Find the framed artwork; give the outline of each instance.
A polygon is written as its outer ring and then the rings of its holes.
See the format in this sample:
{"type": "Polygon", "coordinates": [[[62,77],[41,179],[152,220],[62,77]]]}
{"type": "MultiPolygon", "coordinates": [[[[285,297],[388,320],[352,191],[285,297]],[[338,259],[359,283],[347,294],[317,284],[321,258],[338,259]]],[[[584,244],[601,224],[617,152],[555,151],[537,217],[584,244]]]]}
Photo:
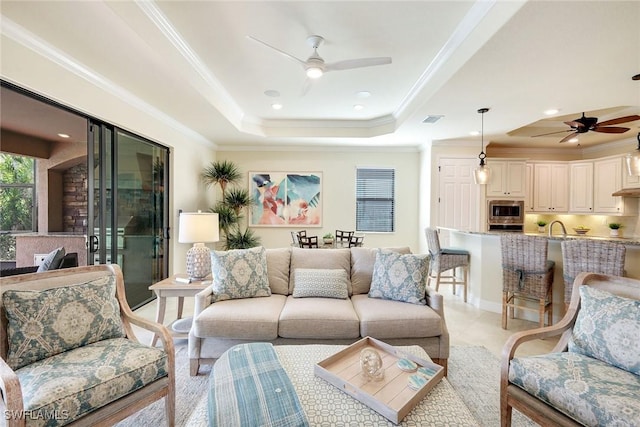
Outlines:
{"type": "Polygon", "coordinates": [[[254,202],[250,210],[249,225],[255,227],[286,227],[295,226],[322,227],[322,172],[249,172],[249,190],[254,202]]]}

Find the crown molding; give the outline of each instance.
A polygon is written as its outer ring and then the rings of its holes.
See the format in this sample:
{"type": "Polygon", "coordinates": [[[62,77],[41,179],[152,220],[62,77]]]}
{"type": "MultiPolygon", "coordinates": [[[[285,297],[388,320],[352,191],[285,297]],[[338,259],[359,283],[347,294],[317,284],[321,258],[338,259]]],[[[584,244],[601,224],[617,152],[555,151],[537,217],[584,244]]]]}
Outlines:
{"type": "Polygon", "coordinates": [[[200,134],[171,117],[115,83],[66,54],[11,20],[1,14],[1,33],[7,37],[22,45],[80,78],[103,90],[131,106],[165,124],[192,140],[204,145],[216,148],[215,144],[200,134]]]}

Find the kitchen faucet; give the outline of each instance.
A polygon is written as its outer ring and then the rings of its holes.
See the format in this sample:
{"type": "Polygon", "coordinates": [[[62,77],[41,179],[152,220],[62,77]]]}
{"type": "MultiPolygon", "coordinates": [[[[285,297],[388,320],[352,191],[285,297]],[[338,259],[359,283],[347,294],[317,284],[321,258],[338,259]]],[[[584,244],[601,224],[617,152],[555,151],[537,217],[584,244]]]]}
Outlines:
{"type": "Polygon", "coordinates": [[[550,223],[549,228],[548,235],[551,236],[552,236],[553,232],[553,225],[557,223],[561,226],[562,232],[564,237],[565,236],[566,238],[567,232],[565,226],[560,220],[555,220],[550,223]]]}

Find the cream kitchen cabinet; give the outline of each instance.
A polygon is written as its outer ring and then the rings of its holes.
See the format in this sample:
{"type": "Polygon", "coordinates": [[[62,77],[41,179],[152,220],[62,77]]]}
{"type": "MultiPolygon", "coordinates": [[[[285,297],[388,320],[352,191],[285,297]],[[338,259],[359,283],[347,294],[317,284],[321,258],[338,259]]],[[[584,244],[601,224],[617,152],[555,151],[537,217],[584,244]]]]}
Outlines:
{"type": "Polygon", "coordinates": [[[491,176],[486,189],[486,198],[523,199],[526,197],[526,165],[525,161],[503,160],[495,160],[489,159],[487,163],[491,171],[491,176]]]}
{"type": "Polygon", "coordinates": [[[534,199],[534,211],[538,212],[555,213],[566,213],[569,209],[569,168],[567,163],[534,163],[534,183],[533,187],[534,199]]]}
{"type": "Polygon", "coordinates": [[[572,213],[594,213],[594,179],[593,174],[594,164],[590,160],[589,162],[578,162],[569,164],[570,172],[570,192],[569,211],[572,213]]]}
{"type": "Polygon", "coordinates": [[[593,161],[594,170],[593,175],[593,185],[594,213],[611,214],[625,215],[625,204],[622,197],[611,196],[612,194],[622,188],[622,160],[619,156],[614,158],[593,161]]]}
{"type": "Polygon", "coordinates": [[[534,165],[530,163],[527,163],[525,168],[526,172],[526,179],[525,177],[526,185],[525,212],[529,213],[534,212],[534,169],[534,165]]]}

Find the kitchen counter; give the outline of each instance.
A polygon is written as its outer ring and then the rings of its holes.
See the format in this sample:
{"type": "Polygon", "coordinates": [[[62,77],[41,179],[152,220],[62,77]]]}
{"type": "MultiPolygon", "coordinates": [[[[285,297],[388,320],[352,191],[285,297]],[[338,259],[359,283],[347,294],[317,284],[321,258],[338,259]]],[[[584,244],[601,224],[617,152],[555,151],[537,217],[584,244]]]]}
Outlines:
{"type": "MultiPolygon", "coordinates": [[[[471,258],[469,272],[469,295],[468,302],[481,309],[498,313],[502,312],[502,265],[500,241],[499,236],[507,232],[478,232],[441,228],[444,233],[449,235],[448,244],[442,246],[466,249],[470,252],[471,258]]],[[[626,248],[625,267],[625,276],[640,279],[640,237],[616,238],[605,236],[579,235],[569,235],[565,236],[556,234],[549,236],[545,233],[523,233],[527,235],[549,238],[548,258],[555,262],[555,272],[553,286],[553,311],[554,323],[560,320],[564,314],[564,283],[562,274],[563,270],[561,242],[570,239],[589,239],[614,242],[624,244],[626,248]]],[[[537,315],[524,311],[517,315],[537,322],[537,315]]]]}

